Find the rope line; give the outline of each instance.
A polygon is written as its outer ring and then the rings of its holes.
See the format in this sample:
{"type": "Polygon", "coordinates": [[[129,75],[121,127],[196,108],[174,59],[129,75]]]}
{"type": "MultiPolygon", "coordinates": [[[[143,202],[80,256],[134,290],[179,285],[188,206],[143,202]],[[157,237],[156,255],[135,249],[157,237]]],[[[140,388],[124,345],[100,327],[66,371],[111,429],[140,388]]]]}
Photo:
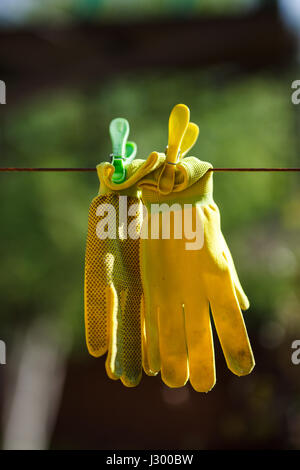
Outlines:
{"type": "MultiPolygon", "coordinates": [[[[44,168],[40,167],[34,168],[26,168],[8,167],[0,168],[0,172],[96,172],[96,168],[44,168]]],[[[300,172],[300,168],[212,168],[207,171],[222,172],[300,172]]]]}

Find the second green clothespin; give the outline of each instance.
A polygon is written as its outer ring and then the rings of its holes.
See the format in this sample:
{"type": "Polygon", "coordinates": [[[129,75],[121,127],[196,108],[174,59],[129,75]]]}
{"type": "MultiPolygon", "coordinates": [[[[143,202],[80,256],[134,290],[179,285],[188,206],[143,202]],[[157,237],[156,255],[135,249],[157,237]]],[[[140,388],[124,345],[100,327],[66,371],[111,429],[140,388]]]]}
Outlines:
{"type": "Polygon", "coordinates": [[[126,166],[135,158],[137,150],[137,145],[133,142],[126,142],[129,134],[129,124],[127,120],[123,118],[116,118],[111,121],[109,129],[111,139],[112,143],[112,147],[111,162],[115,169],[112,179],[113,183],[122,183],[126,178],[126,166]]]}

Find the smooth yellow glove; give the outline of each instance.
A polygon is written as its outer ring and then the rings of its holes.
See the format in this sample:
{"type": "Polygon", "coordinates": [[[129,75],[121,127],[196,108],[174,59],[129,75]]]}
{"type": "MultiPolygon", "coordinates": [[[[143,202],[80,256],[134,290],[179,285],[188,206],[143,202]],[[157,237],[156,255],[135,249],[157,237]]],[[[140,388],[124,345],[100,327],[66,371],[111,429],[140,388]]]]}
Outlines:
{"type": "Polygon", "coordinates": [[[214,352],[210,315],[211,311],[227,364],[230,370],[238,376],[249,374],[255,365],[241,310],[249,308],[249,302],[241,287],[229,250],[221,231],[219,210],[213,200],[213,178],[210,164],[189,156],[177,164],[172,184],[160,186],[163,170],[161,168],[148,175],[140,184],[142,189],[142,199],[147,208],[149,218],[143,222],[141,245],[141,271],[145,302],[145,327],[149,367],[153,374],[161,371],[163,381],[170,387],[181,387],[189,380],[196,391],[208,392],[216,384],[214,352]],[[185,220],[192,221],[197,234],[192,241],[185,233],[185,220]],[[163,240],[163,232],[169,225],[170,237],[163,240]],[[161,211],[151,205],[164,204],[161,211]],[[172,204],[170,222],[166,223],[172,204]],[[181,226],[182,236],[176,239],[181,226]],[[158,239],[153,239],[153,231],[158,235],[158,239]],[[200,238],[200,245],[195,242],[200,238]]]}
{"type": "Polygon", "coordinates": [[[100,184],[99,194],[91,203],[89,214],[85,264],[85,313],[86,339],[89,352],[94,356],[98,357],[108,352],[106,363],[106,369],[110,378],[115,379],[120,378],[125,386],[136,386],[141,379],[142,367],[141,336],[141,320],[142,288],[140,276],[138,233],[142,222],[142,214],[137,185],[140,179],[162,164],[164,160],[164,155],[153,152],[146,161],[142,160],[135,160],[126,167],[126,181],[122,183],[112,183],[112,176],[115,168],[109,163],[101,163],[97,168],[100,184]],[[127,233],[129,228],[133,223],[138,237],[134,238],[127,233]],[[109,232],[109,236],[103,239],[103,232],[109,232]],[[120,207],[120,196],[127,196],[123,200],[120,207]]]}

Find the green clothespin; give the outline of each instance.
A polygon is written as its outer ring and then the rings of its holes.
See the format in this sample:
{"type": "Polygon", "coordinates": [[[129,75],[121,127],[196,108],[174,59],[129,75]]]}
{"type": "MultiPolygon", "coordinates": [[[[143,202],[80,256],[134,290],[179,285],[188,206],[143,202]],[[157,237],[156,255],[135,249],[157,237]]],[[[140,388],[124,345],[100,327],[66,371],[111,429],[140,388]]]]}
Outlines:
{"type": "Polygon", "coordinates": [[[115,169],[112,179],[113,183],[122,183],[126,178],[126,166],[135,158],[137,150],[137,145],[133,142],[126,142],[129,134],[129,124],[127,120],[123,118],[116,118],[111,121],[109,128],[110,135],[112,143],[112,147],[113,151],[111,155],[111,162],[115,169]]]}

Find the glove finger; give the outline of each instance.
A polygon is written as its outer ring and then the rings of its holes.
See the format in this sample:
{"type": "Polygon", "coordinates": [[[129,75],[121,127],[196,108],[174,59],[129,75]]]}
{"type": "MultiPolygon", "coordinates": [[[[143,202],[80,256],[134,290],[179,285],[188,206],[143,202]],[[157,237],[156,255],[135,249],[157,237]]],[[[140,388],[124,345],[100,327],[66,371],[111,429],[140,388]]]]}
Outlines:
{"type": "Polygon", "coordinates": [[[122,376],[123,372],[123,363],[122,356],[123,352],[122,329],[122,320],[121,309],[117,298],[117,294],[113,286],[111,289],[113,293],[115,300],[113,309],[110,309],[109,322],[109,341],[108,352],[105,365],[107,374],[111,379],[116,380],[122,376]]]}
{"type": "Polygon", "coordinates": [[[183,306],[181,302],[179,302],[169,307],[164,307],[160,306],[158,312],[159,336],[159,341],[161,360],[161,374],[163,382],[170,387],[181,387],[185,385],[189,376],[188,370],[187,347],[185,337],[185,330],[183,306]]]}
{"type": "Polygon", "coordinates": [[[157,374],[161,368],[161,363],[159,347],[158,317],[158,312],[157,303],[152,296],[145,292],[145,329],[147,350],[148,366],[148,370],[150,370],[153,375],[157,374]]]}
{"type": "Polygon", "coordinates": [[[237,283],[233,277],[235,291],[241,310],[245,311],[249,309],[250,305],[249,301],[241,286],[241,285],[238,279],[237,278],[237,283]]]}
{"type": "Polygon", "coordinates": [[[223,245],[224,252],[223,250],[223,255],[225,258],[228,264],[232,279],[234,283],[235,290],[240,306],[241,310],[246,310],[249,308],[250,304],[248,299],[240,283],[238,275],[235,267],[234,262],[227,244],[225,239],[222,233],[221,232],[221,236],[223,245]]]}
{"type": "Polygon", "coordinates": [[[234,285],[230,275],[230,272],[226,270],[219,274],[219,276],[214,276],[213,282],[209,283],[208,287],[210,304],[218,336],[221,344],[228,368],[235,374],[239,376],[250,374],[255,364],[254,358],[248,337],[243,317],[237,298],[235,294],[234,285]]]}
{"type": "Polygon", "coordinates": [[[90,294],[89,283],[88,277],[87,275],[85,286],[85,319],[86,341],[88,350],[91,355],[98,358],[107,352],[109,340],[109,331],[108,318],[113,310],[115,301],[113,292],[111,287],[100,287],[96,290],[93,289],[93,294],[90,294]]]}
{"type": "MultiPolygon", "coordinates": [[[[139,253],[139,242],[138,238],[127,237],[124,232],[119,233],[119,238],[109,245],[114,257],[114,265],[112,273],[112,278],[115,290],[118,296],[118,310],[115,316],[113,316],[113,324],[111,325],[112,339],[111,346],[107,360],[107,370],[109,375],[117,378],[120,377],[123,384],[129,387],[136,386],[141,379],[142,371],[141,330],[140,316],[142,292],[142,286],[140,276],[139,253]]],[[[128,217],[128,224],[132,222],[139,223],[140,212],[132,216],[128,217]]],[[[139,201],[134,197],[128,197],[128,201],[129,209],[139,201]]],[[[119,208],[117,208],[118,220],[120,220],[119,208]]]]}
{"type": "MultiPolygon", "coordinates": [[[[140,264],[139,260],[140,250],[140,239],[129,236],[119,239],[120,255],[113,275],[116,288],[120,291],[119,304],[121,310],[122,326],[122,332],[121,336],[122,346],[122,359],[123,371],[121,380],[124,385],[131,387],[138,385],[141,379],[142,373],[141,319],[142,297],[142,286],[140,274],[140,264]]],[[[136,197],[128,197],[127,202],[128,206],[128,210],[132,215],[128,216],[127,225],[127,231],[133,223],[135,229],[135,234],[138,234],[141,225],[142,217],[141,207],[136,197]]]]}
{"type": "Polygon", "coordinates": [[[150,368],[148,356],[148,348],[146,335],[145,318],[145,311],[144,298],[142,298],[141,309],[141,326],[142,346],[142,364],[144,372],[149,376],[154,376],[158,373],[153,373],[150,368]]]}
{"type": "Polygon", "coordinates": [[[209,304],[205,297],[200,295],[195,298],[191,298],[186,301],[184,305],[186,332],[188,352],[188,357],[190,381],[194,389],[199,392],[207,392],[212,389],[216,382],[215,365],[213,340],[211,326],[209,310],[209,304]]]}
{"type": "Polygon", "coordinates": [[[106,370],[109,377],[115,380],[119,378],[125,386],[132,387],[136,386],[140,382],[142,374],[141,328],[140,325],[140,314],[141,292],[130,292],[127,290],[119,291],[119,300],[117,308],[112,312],[110,328],[111,337],[106,362],[106,370]]]}
{"type": "Polygon", "coordinates": [[[142,357],[141,334],[141,320],[140,316],[142,291],[135,290],[135,292],[127,292],[125,296],[121,295],[120,298],[120,302],[122,314],[122,351],[123,373],[121,379],[122,383],[129,387],[137,386],[140,381],[142,376],[142,357]]]}
{"type": "Polygon", "coordinates": [[[110,259],[107,258],[108,253],[106,245],[96,236],[96,227],[98,220],[96,216],[96,211],[98,206],[102,199],[98,197],[92,201],[89,212],[88,229],[87,241],[85,259],[85,272],[84,291],[86,340],[88,349],[91,355],[98,357],[106,353],[109,341],[109,333],[108,318],[114,305],[112,293],[109,286],[111,285],[109,278],[110,259]],[[107,259],[107,264],[104,263],[107,259]]]}

